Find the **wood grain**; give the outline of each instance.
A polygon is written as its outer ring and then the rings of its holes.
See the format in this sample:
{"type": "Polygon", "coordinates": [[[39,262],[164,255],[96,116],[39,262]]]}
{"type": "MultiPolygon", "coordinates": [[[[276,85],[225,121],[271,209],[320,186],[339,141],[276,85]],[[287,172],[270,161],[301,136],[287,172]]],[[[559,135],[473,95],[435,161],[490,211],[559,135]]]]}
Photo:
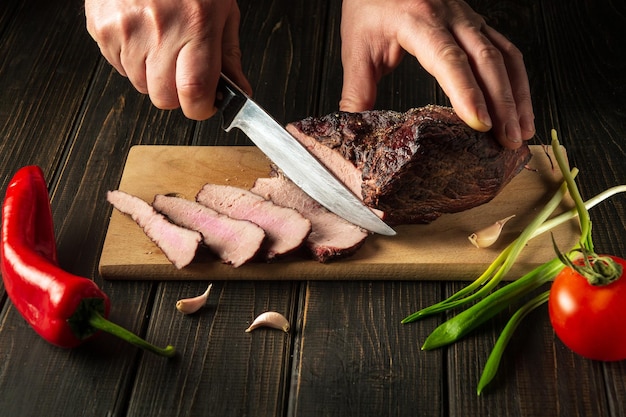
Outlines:
{"type": "MultiPolygon", "coordinates": [[[[586,360],[573,354],[554,337],[544,307],[532,313],[517,331],[505,354],[495,383],[481,398],[474,395],[477,378],[498,334],[515,306],[453,347],[432,352],[421,352],[419,343],[445,316],[401,327],[398,320],[422,306],[434,303],[466,285],[461,281],[387,280],[215,280],[208,306],[195,316],[181,316],[173,306],[177,299],[203,292],[206,280],[103,280],[97,270],[112,210],[104,200],[105,190],[119,186],[128,153],[132,145],[249,145],[246,135],[222,133],[219,118],[199,122],[187,120],[179,110],[165,111],[157,109],[99,55],[98,46],[86,32],[81,0],[62,2],[3,0],[0,4],[0,186],[3,192],[11,175],[22,165],[37,164],[43,168],[49,183],[62,267],[95,280],[112,298],[111,318],[157,344],[174,343],[180,354],[174,361],[163,361],[104,334],[69,352],[49,345],[31,330],[13,307],[0,282],[0,406],[2,416],[227,416],[469,416],[625,416],[626,363],[605,364],[586,360]],[[282,311],[293,321],[290,335],[269,331],[247,334],[242,331],[254,316],[268,308],[282,311]]],[[[472,6],[522,50],[530,80],[538,134],[533,143],[546,142],[551,128],[556,128],[573,164],[581,169],[578,180],[585,199],[606,187],[625,181],[626,55],[622,54],[626,3],[619,0],[551,2],[532,0],[470,0],[472,6]]],[[[258,100],[282,122],[336,111],[341,94],[342,74],[340,40],[341,1],[240,0],[242,60],[258,100]]],[[[428,103],[446,104],[447,99],[433,78],[408,53],[400,66],[380,81],[375,108],[401,111],[428,103]]],[[[592,210],[595,248],[625,257],[626,206],[621,196],[592,210]]]]}
{"type": "MultiPolygon", "coordinates": [[[[561,179],[558,169],[553,172],[552,161],[540,146],[532,149],[534,156],[529,165],[530,169],[525,169],[493,200],[487,204],[461,213],[445,215],[429,225],[406,225],[396,227],[398,235],[393,237],[371,235],[355,255],[339,261],[323,264],[295,256],[272,263],[252,262],[235,269],[201,253],[192,264],[182,269],[173,267],[156,245],[152,243],[130,217],[115,211],[112,215],[100,262],[100,273],[107,279],[291,279],[299,280],[314,279],[365,279],[430,280],[473,279],[483,272],[503,248],[510,243],[533,218],[558,187],[561,179]],[[467,238],[471,233],[512,214],[516,215],[503,231],[502,240],[490,248],[480,250],[471,245],[467,238]]],[[[270,170],[269,162],[256,147],[170,147],[140,146],[131,148],[119,188],[150,203],[156,194],[179,193],[192,200],[206,182],[250,188],[257,178],[266,176],[270,170]]],[[[546,234],[531,241],[519,258],[508,279],[512,279],[554,257],[551,239],[546,234]]],[[[577,221],[572,221],[554,230],[555,239],[563,247],[572,247],[578,240],[577,221]]],[[[561,209],[572,206],[568,199],[561,209]]]]}
{"type": "MultiPolygon", "coordinates": [[[[444,351],[420,352],[420,343],[428,334],[428,327],[399,324],[405,313],[401,306],[421,305],[441,296],[434,285],[420,286],[423,291],[413,291],[416,283],[395,281],[351,282],[330,282],[310,281],[306,286],[304,313],[299,342],[294,359],[293,400],[290,404],[289,415],[298,416],[373,416],[402,415],[441,416],[441,404],[445,404],[445,374],[444,351]]],[[[429,324],[437,322],[435,317],[429,324]]]]}

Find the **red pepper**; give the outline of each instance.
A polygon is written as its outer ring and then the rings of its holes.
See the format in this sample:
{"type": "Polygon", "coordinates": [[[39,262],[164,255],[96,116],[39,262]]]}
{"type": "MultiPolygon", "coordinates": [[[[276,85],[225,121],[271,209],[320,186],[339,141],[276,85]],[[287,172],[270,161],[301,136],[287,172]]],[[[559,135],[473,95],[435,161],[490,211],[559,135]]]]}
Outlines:
{"type": "Polygon", "coordinates": [[[27,166],[17,172],[8,185],[2,209],[2,222],[0,252],[0,262],[3,281],[8,295],[19,312],[35,331],[49,343],[65,348],[71,348],[77,346],[100,330],[108,332],[154,353],[170,357],[176,353],[172,345],[159,349],[127,330],[107,320],[110,304],[108,296],[90,279],[77,276],[65,271],[58,266],[56,244],[48,191],[42,170],[36,166],[27,166]]]}

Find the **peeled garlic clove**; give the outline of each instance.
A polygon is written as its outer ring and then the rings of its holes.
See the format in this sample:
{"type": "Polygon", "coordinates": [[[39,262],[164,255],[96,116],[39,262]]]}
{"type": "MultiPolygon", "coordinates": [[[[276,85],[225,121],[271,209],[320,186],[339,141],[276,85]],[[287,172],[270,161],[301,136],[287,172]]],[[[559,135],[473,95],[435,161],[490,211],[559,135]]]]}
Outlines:
{"type": "Polygon", "coordinates": [[[490,246],[496,242],[499,237],[505,223],[516,215],[512,215],[510,216],[498,221],[491,225],[477,232],[471,234],[468,238],[472,244],[478,248],[485,248],[490,246]]]}
{"type": "Polygon", "coordinates": [[[208,287],[204,293],[198,296],[191,298],[181,299],[176,302],[176,307],[181,313],[186,314],[191,314],[196,312],[203,307],[206,303],[213,284],[209,284],[208,287]]]}
{"type": "Polygon", "coordinates": [[[287,319],[281,314],[277,312],[270,311],[261,314],[256,318],[245,332],[250,332],[255,329],[261,327],[268,327],[282,330],[287,333],[288,333],[290,329],[290,325],[287,319]]]}

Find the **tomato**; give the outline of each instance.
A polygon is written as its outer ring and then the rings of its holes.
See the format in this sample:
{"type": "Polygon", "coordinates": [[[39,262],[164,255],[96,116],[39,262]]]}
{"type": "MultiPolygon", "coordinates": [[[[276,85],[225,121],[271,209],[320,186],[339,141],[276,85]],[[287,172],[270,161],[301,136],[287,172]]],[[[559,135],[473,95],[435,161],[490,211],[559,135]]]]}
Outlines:
{"type": "MultiPolygon", "coordinates": [[[[569,266],[564,268],[556,277],[551,288],[548,303],[551,324],[560,340],[569,348],[578,354],[590,359],[606,361],[614,361],[626,359],[626,276],[626,260],[617,257],[607,256],[622,266],[621,276],[610,284],[604,285],[591,285],[586,278],[569,266]]],[[[582,265],[582,260],[573,262],[577,265],[582,265]]]]}

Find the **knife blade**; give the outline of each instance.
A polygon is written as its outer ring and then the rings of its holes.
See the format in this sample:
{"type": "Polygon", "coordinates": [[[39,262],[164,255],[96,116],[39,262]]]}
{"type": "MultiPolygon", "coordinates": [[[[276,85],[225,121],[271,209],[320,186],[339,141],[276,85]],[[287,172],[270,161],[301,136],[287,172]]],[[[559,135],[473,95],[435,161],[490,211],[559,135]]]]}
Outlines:
{"type": "Polygon", "coordinates": [[[307,194],[330,211],[350,222],[370,231],[384,235],[396,235],[395,231],[382,220],[341,182],[296,139],[280,124],[223,74],[221,74],[218,84],[215,106],[221,111],[223,128],[227,132],[234,128],[242,130],[268,158],[280,168],[286,176],[307,194]]]}

